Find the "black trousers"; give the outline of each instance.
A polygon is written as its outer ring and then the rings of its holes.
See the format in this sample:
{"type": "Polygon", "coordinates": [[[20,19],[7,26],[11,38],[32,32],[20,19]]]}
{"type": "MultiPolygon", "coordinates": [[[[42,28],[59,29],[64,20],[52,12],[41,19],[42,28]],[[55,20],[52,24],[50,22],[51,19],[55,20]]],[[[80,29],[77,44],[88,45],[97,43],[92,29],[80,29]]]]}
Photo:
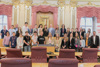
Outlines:
{"type": "Polygon", "coordinates": [[[91,48],[97,48],[97,45],[92,45],[91,48]]]}

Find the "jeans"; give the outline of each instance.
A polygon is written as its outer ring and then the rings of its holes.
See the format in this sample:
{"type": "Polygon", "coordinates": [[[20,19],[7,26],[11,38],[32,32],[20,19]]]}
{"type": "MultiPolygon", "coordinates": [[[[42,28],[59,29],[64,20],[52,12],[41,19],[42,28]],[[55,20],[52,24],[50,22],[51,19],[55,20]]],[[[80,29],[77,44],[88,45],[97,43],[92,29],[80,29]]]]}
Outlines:
{"type": "Polygon", "coordinates": [[[5,47],[9,47],[10,46],[5,44],[5,47]]]}
{"type": "Polygon", "coordinates": [[[24,46],[24,51],[26,52],[30,52],[31,51],[31,47],[29,46],[24,46]]]}

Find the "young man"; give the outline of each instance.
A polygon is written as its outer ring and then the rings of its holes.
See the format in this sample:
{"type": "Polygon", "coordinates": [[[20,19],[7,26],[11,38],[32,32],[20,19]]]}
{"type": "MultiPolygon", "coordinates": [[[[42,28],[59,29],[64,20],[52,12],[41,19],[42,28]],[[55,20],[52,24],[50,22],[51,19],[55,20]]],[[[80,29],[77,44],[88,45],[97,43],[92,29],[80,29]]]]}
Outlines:
{"type": "Polygon", "coordinates": [[[31,45],[30,47],[31,41],[30,35],[29,37],[28,34],[28,30],[27,32],[26,30],[25,35],[23,39],[24,40],[24,44],[23,48],[24,46],[24,51],[26,52],[29,51],[27,52],[31,51],[31,45]]]}
{"type": "Polygon", "coordinates": [[[49,33],[51,33],[54,38],[55,30],[52,25],[53,24],[50,24],[50,28],[48,29],[49,33]]]}
{"type": "Polygon", "coordinates": [[[13,32],[15,32],[16,35],[16,32],[14,28],[14,25],[11,25],[11,29],[9,29],[10,36],[13,36],[13,32]]]}
{"type": "Polygon", "coordinates": [[[45,37],[43,35],[43,30],[38,38],[38,44],[45,44],[45,37]]]}
{"type": "Polygon", "coordinates": [[[91,48],[98,48],[99,44],[99,36],[97,36],[95,30],[93,33],[93,36],[91,36],[91,48]]]}
{"type": "Polygon", "coordinates": [[[22,27],[22,32],[24,37],[26,31],[28,31],[28,24],[29,23],[25,22],[25,26],[22,27]]]}
{"type": "Polygon", "coordinates": [[[1,31],[1,38],[3,39],[5,35],[6,37],[6,33],[9,31],[6,29],[6,26],[3,26],[3,29],[1,31]]]}
{"type": "Polygon", "coordinates": [[[18,30],[18,24],[16,24],[14,30],[15,28],[16,33],[18,30]]]}
{"type": "Polygon", "coordinates": [[[17,44],[17,37],[14,35],[16,35],[14,31],[13,33],[13,35],[14,36],[10,37],[10,47],[12,48],[16,48],[17,44]]]}

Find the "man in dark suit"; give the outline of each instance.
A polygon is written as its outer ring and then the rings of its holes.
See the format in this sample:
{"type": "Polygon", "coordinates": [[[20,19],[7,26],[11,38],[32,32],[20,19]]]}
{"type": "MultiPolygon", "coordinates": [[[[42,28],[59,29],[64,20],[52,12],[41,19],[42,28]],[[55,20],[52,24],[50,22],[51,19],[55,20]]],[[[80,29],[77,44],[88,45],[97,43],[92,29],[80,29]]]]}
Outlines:
{"type": "Polygon", "coordinates": [[[97,48],[99,45],[99,36],[97,36],[95,30],[93,33],[93,36],[91,36],[91,48],[97,48]]]}

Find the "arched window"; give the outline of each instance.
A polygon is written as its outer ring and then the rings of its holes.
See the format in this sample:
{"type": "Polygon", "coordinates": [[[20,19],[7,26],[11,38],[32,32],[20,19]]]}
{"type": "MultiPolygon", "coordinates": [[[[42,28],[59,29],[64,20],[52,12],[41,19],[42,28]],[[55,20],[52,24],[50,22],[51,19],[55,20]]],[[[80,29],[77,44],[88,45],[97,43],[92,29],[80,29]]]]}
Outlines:
{"type": "Polygon", "coordinates": [[[2,30],[4,25],[7,27],[5,28],[8,28],[7,23],[7,16],[5,15],[0,15],[0,30],[2,30]]]}
{"type": "Polygon", "coordinates": [[[91,29],[91,32],[93,32],[93,17],[89,18],[88,17],[85,17],[81,18],[80,28],[81,27],[86,30],[87,33],[88,29],[91,29]]]}

